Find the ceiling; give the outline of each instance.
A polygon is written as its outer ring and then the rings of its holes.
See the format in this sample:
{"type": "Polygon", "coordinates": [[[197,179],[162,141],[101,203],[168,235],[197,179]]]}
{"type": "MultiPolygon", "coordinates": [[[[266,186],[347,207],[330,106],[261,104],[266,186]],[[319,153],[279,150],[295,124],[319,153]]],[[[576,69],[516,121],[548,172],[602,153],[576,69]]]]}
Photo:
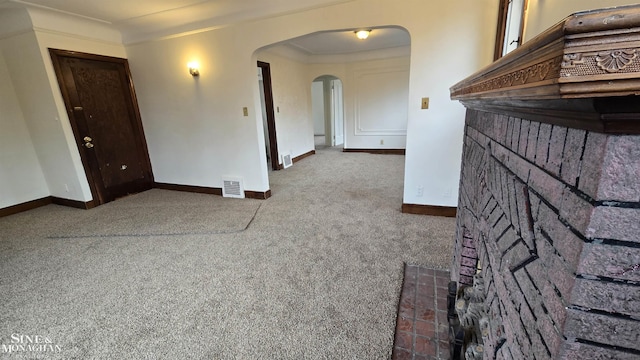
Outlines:
{"type": "Polygon", "coordinates": [[[337,31],[314,33],[287,41],[287,45],[308,55],[327,55],[348,54],[358,52],[369,51],[406,46],[410,45],[410,37],[407,31],[403,29],[394,27],[374,28],[366,40],[357,39],[353,30],[337,31]]]}
{"type": "MultiPolygon", "coordinates": [[[[301,11],[314,8],[349,2],[355,0],[0,0],[0,5],[5,4],[43,8],[91,19],[111,25],[121,32],[125,43],[186,32],[204,28],[218,27],[236,23],[301,11]]],[[[290,40],[285,44],[306,55],[324,55],[345,54],[405,46],[410,44],[409,34],[401,28],[387,28],[373,29],[368,40],[360,40],[356,38],[353,29],[331,32],[316,33],[290,40]]]]}
{"type": "Polygon", "coordinates": [[[339,3],[346,3],[354,0],[7,0],[10,2],[53,9],[94,19],[119,26],[175,27],[189,23],[194,23],[207,20],[213,25],[223,25],[239,21],[297,11],[339,3]]]}

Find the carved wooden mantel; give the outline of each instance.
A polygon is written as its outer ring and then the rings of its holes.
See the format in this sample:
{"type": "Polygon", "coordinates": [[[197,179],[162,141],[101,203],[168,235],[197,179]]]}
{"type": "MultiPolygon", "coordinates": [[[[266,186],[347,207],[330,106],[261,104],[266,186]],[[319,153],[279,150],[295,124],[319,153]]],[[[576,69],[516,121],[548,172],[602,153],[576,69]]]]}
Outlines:
{"type": "Polygon", "coordinates": [[[451,98],[460,101],[467,107],[576,128],[607,133],[640,134],[640,47],[640,5],[631,5],[573,14],[504,57],[450,88],[451,98]]]}

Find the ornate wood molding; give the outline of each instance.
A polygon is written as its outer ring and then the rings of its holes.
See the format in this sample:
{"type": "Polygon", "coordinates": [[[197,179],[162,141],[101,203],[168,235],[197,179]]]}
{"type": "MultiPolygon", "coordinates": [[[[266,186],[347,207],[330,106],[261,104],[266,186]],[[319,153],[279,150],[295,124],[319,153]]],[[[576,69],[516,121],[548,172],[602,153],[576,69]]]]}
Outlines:
{"type": "Polygon", "coordinates": [[[538,84],[547,80],[554,79],[563,57],[557,57],[533,64],[502,75],[498,75],[483,81],[472,83],[465,87],[456,90],[454,94],[452,89],[452,98],[458,100],[468,95],[491,92],[511,87],[518,87],[522,88],[522,85],[538,84]]]}
{"type": "Polygon", "coordinates": [[[635,97],[640,94],[640,4],[578,13],[572,15],[492,64],[450,88],[451,98],[460,101],[468,107],[505,113],[515,116],[532,117],[539,121],[568,124],[577,127],[596,131],[619,133],[640,133],[640,99],[635,97]],[[630,97],[634,100],[624,100],[625,105],[618,109],[607,104],[611,98],[630,97]],[[551,106],[547,106],[547,101],[552,101],[551,106]]]}

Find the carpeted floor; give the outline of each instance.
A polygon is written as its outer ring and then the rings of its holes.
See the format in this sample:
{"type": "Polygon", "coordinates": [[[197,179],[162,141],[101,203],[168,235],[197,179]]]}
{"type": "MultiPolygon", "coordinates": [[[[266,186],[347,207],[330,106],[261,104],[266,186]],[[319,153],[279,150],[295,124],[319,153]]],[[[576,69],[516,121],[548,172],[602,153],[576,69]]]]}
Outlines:
{"type": "Polygon", "coordinates": [[[228,199],[217,196],[154,190],[131,196],[91,210],[79,210],[52,205],[0,219],[0,358],[109,359],[388,359],[391,355],[404,263],[444,269],[449,266],[455,219],[401,214],[404,161],[403,156],[344,153],[329,147],[285,170],[269,173],[273,197],[265,201],[228,199]],[[16,335],[41,336],[51,341],[53,352],[4,352],[16,343],[16,335]]]}

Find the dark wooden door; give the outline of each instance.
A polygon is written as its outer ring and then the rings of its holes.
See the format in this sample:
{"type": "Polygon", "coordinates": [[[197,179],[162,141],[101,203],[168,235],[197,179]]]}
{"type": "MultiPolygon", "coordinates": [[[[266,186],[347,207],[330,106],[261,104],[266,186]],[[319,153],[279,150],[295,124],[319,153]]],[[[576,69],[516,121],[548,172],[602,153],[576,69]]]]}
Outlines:
{"type": "Polygon", "coordinates": [[[277,142],[274,105],[270,68],[270,64],[258,60],[257,65],[261,69],[262,73],[266,112],[267,116],[267,124],[269,139],[269,147],[272,170],[280,170],[279,158],[277,142]]]}
{"type": "Polygon", "coordinates": [[[53,62],[79,150],[95,202],[102,204],[131,193],[143,191],[151,188],[153,184],[153,177],[136,98],[126,59],[115,58],[60,50],[50,49],[53,62]]]}

